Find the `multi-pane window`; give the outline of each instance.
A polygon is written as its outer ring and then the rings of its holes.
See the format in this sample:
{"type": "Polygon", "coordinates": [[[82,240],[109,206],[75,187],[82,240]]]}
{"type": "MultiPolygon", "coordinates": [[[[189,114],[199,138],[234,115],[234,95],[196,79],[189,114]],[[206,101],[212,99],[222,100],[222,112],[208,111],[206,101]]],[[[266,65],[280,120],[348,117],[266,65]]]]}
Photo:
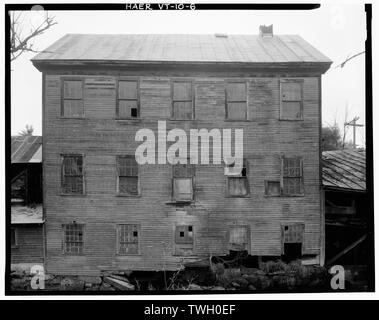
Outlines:
{"type": "Polygon", "coordinates": [[[303,194],[303,166],[301,158],[282,158],[282,191],[283,195],[299,195],[303,194]]]}
{"type": "Polygon", "coordinates": [[[177,164],[173,166],[173,201],[189,201],[193,200],[193,184],[194,170],[194,166],[190,164],[177,164]]]}
{"type": "Polygon", "coordinates": [[[190,120],[194,118],[193,103],[193,86],[191,81],[173,81],[172,84],[172,118],[176,120],[190,120]]]}
{"type": "Polygon", "coordinates": [[[61,192],[64,194],[84,194],[84,184],[83,161],[83,155],[63,155],[62,164],[61,192]]]}
{"type": "Polygon", "coordinates": [[[118,248],[117,253],[120,254],[138,254],[139,252],[138,237],[139,239],[139,226],[135,224],[120,224],[122,225],[118,225],[118,248]]]}
{"type": "Polygon", "coordinates": [[[286,225],[282,225],[282,243],[283,245],[282,250],[282,254],[291,260],[298,258],[302,255],[302,249],[304,234],[305,225],[302,223],[293,223],[286,225]]]}
{"type": "Polygon", "coordinates": [[[79,254],[83,253],[84,241],[84,226],[83,224],[71,223],[73,224],[69,224],[63,225],[64,238],[63,245],[64,249],[64,253],[75,254],[79,254]]]}
{"type": "Polygon", "coordinates": [[[175,236],[175,243],[178,244],[193,244],[193,226],[191,225],[178,225],[177,227],[176,225],[175,236]]]}
{"type": "Polygon", "coordinates": [[[302,82],[297,80],[282,80],[280,83],[281,102],[280,109],[280,119],[285,120],[302,120],[303,118],[302,86],[302,82]]]}
{"type": "Polygon", "coordinates": [[[139,193],[138,165],[136,161],[134,156],[117,156],[117,163],[118,185],[118,194],[123,195],[138,195],[139,193]]]}
{"type": "Polygon", "coordinates": [[[137,80],[119,80],[118,83],[117,103],[116,110],[116,114],[118,118],[138,118],[140,113],[139,108],[139,96],[138,92],[139,88],[139,84],[137,80]]]}
{"type": "Polygon", "coordinates": [[[62,85],[62,99],[61,116],[66,117],[76,118],[80,118],[84,116],[83,93],[83,79],[71,79],[69,80],[63,80],[62,85]]]}
{"type": "Polygon", "coordinates": [[[247,86],[246,82],[230,82],[226,84],[226,118],[233,120],[247,120],[247,86]]]}
{"type": "Polygon", "coordinates": [[[245,158],[243,161],[243,165],[241,169],[240,173],[236,174],[234,168],[229,168],[231,167],[227,165],[225,169],[225,174],[227,177],[227,195],[229,196],[240,197],[248,196],[249,194],[249,186],[247,174],[247,162],[245,158]],[[229,174],[229,170],[230,170],[231,174],[229,174]]]}

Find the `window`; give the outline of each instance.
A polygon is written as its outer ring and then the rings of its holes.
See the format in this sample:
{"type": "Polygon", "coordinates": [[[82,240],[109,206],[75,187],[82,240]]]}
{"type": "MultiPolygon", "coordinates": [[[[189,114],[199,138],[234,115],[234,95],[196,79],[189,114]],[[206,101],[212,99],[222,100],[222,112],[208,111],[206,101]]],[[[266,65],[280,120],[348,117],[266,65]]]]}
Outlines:
{"type": "Polygon", "coordinates": [[[61,116],[65,117],[76,118],[80,118],[84,116],[83,97],[83,79],[77,79],[71,80],[63,80],[62,87],[62,101],[61,116]]]}
{"type": "Polygon", "coordinates": [[[11,247],[17,247],[18,243],[17,234],[17,229],[15,228],[11,228],[11,247]]]}
{"type": "Polygon", "coordinates": [[[248,250],[249,236],[249,230],[248,226],[231,226],[229,230],[229,249],[235,251],[239,251],[248,250]]]}
{"type": "Polygon", "coordinates": [[[301,257],[302,253],[302,246],[304,234],[304,230],[305,226],[303,223],[293,223],[295,224],[282,225],[282,242],[283,244],[282,253],[284,256],[286,261],[290,261],[301,257]]]}
{"type": "Polygon", "coordinates": [[[71,223],[73,224],[69,224],[63,225],[64,235],[64,253],[75,254],[79,254],[83,253],[84,240],[83,238],[84,230],[84,226],[83,224],[71,223]]]}
{"type": "Polygon", "coordinates": [[[265,194],[269,196],[279,196],[280,194],[280,181],[270,181],[266,180],[265,183],[265,194]]]}
{"type": "Polygon", "coordinates": [[[134,156],[118,156],[117,159],[118,186],[118,194],[123,195],[139,195],[139,187],[138,168],[138,164],[136,161],[134,156]]]}
{"type": "Polygon", "coordinates": [[[245,158],[243,161],[243,166],[241,170],[240,174],[235,174],[233,171],[233,174],[229,175],[228,167],[230,167],[230,165],[226,165],[225,172],[226,177],[227,175],[227,196],[237,197],[241,197],[248,196],[249,194],[249,187],[247,173],[247,166],[248,164],[245,158]]]}
{"type": "Polygon", "coordinates": [[[233,120],[247,120],[247,87],[246,82],[229,82],[226,86],[226,118],[233,120]]]}
{"type": "Polygon", "coordinates": [[[193,244],[193,226],[189,225],[179,225],[181,226],[176,226],[175,239],[175,243],[178,244],[193,244]]]}
{"type": "Polygon", "coordinates": [[[61,190],[63,194],[84,194],[84,185],[83,162],[83,155],[64,155],[62,162],[62,173],[61,186],[61,190]]]}
{"type": "Polygon", "coordinates": [[[302,159],[298,158],[282,158],[282,195],[303,195],[303,168],[302,159]]]}
{"type": "Polygon", "coordinates": [[[118,80],[118,94],[117,99],[116,114],[118,118],[126,119],[133,118],[138,118],[140,113],[139,108],[139,93],[138,95],[139,88],[139,84],[137,80],[118,80]]]}
{"type": "Polygon", "coordinates": [[[302,82],[298,80],[281,80],[280,85],[281,98],[280,117],[281,120],[303,120],[302,90],[302,82]]]}
{"type": "Polygon", "coordinates": [[[134,224],[121,224],[123,225],[118,225],[118,247],[117,253],[120,254],[124,255],[133,254],[138,254],[139,252],[139,246],[138,242],[139,232],[139,226],[134,224]]]}
{"type": "Polygon", "coordinates": [[[193,184],[194,170],[194,166],[190,164],[177,164],[173,166],[173,201],[189,201],[193,200],[193,184]]]}
{"type": "Polygon", "coordinates": [[[174,81],[172,84],[172,118],[176,120],[190,120],[194,118],[193,103],[193,89],[192,82],[188,81],[174,81]]]}

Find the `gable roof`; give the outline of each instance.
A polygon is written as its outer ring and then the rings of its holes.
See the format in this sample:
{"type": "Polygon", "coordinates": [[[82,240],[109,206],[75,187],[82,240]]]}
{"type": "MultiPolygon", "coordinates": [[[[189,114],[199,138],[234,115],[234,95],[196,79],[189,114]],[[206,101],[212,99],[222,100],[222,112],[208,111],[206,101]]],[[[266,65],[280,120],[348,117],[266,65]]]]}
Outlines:
{"type": "Polygon", "coordinates": [[[11,163],[21,163],[42,162],[42,136],[11,136],[11,163]]]}
{"type": "Polygon", "coordinates": [[[262,37],[258,35],[234,35],[220,36],[214,35],[162,34],[67,34],[32,59],[33,63],[59,61],[110,61],[139,62],[215,63],[299,63],[303,62],[312,63],[323,63],[330,64],[331,60],[316,49],[298,35],[275,35],[271,37],[262,37]]]}
{"type": "Polygon", "coordinates": [[[347,191],[366,191],[366,152],[362,149],[357,150],[351,149],[345,149],[343,150],[327,151],[322,153],[322,168],[323,184],[325,188],[334,188],[343,189],[347,191]]]}

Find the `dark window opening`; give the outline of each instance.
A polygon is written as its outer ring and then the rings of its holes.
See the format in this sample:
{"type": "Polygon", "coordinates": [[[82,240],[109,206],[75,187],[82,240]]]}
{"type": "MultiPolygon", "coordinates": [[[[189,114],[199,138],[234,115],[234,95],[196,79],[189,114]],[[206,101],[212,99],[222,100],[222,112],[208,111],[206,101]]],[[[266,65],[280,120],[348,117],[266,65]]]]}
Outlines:
{"type": "Polygon", "coordinates": [[[284,249],[283,258],[282,256],[283,261],[288,262],[296,260],[301,258],[302,256],[302,243],[285,243],[284,245],[284,249]]]}
{"type": "Polygon", "coordinates": [[[138,117],[138,109],[136,108],[131,108],[131,117],[136,118],[138,117]]]}

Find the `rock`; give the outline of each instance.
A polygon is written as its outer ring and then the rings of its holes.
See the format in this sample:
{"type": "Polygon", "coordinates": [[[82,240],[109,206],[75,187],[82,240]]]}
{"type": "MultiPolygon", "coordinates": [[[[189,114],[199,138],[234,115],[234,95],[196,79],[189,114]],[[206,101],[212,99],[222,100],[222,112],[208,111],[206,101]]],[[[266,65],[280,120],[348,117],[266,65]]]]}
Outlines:
{"type": "Polygon", "coordinates": [[[241,287],[239,283],[238,285],[238,283],[233,281],[231,284],[234,288],[240,288],[241,287]]]}
{"type": "Polygon", "coordinates": [[[62,279],[61,284],[61,288],[62,290],[73,291],[80,291],[84,289],[84,282],[76,278],[74,278],[66,277],[62,279]]]}
{"type": "Polygon", "coordinates": [[[79,276],[78,279],[86,283],[95,284],[101,284],[102,282],[102,281],[101,277],[95,276],[79,276]]]}
{"type": "Polygon", "coordinates": [[[114,291],[117,290],[110,285],[111,284],[106,283],[102,283],[102,284],[99,289],[101,291],[114,291]]]}
{"type": "Polygon", "coordinates": [[[248,287],[249,283],[247,280],[242,277],[241,277],[234,279],[234,283],[235,281],[240,287],[244,288],[248,287]]]}
{"type": "Polygon", "coordinates": [[[246,274],[245,275],[244,273],[243,278],[248,281],[248,283],[255,286],[259,281],[259,276],[251,274],[252,275],[246,274]]]}
{"type": "Polygon", "coordinates": [[[220,286],[216,286],[209,289],[212,290],[216,290],[214,291],[219,290],[226,290],[224,287],[220,286]]]}
{"type": "Polygon", "coordinates": [[[248,286],[248,289],[251,291],[256,291],[257,290],[255,286],[251,284],[248,286]]]}
{"type": "Polygon", "coordinates": [[[202,290],[204,289],[200,286],[196,284],[192,283],[193,284],[189,284],[187,288],[189,290],[202,290]]]}
{"type": "Polygon", "coordinates": [[[245,275],[245,274],[248,275],[265,275],[265,272],[259,269],[255,268],[243,268],[242,270],[241,268],[241,273],[245,275]]]}

